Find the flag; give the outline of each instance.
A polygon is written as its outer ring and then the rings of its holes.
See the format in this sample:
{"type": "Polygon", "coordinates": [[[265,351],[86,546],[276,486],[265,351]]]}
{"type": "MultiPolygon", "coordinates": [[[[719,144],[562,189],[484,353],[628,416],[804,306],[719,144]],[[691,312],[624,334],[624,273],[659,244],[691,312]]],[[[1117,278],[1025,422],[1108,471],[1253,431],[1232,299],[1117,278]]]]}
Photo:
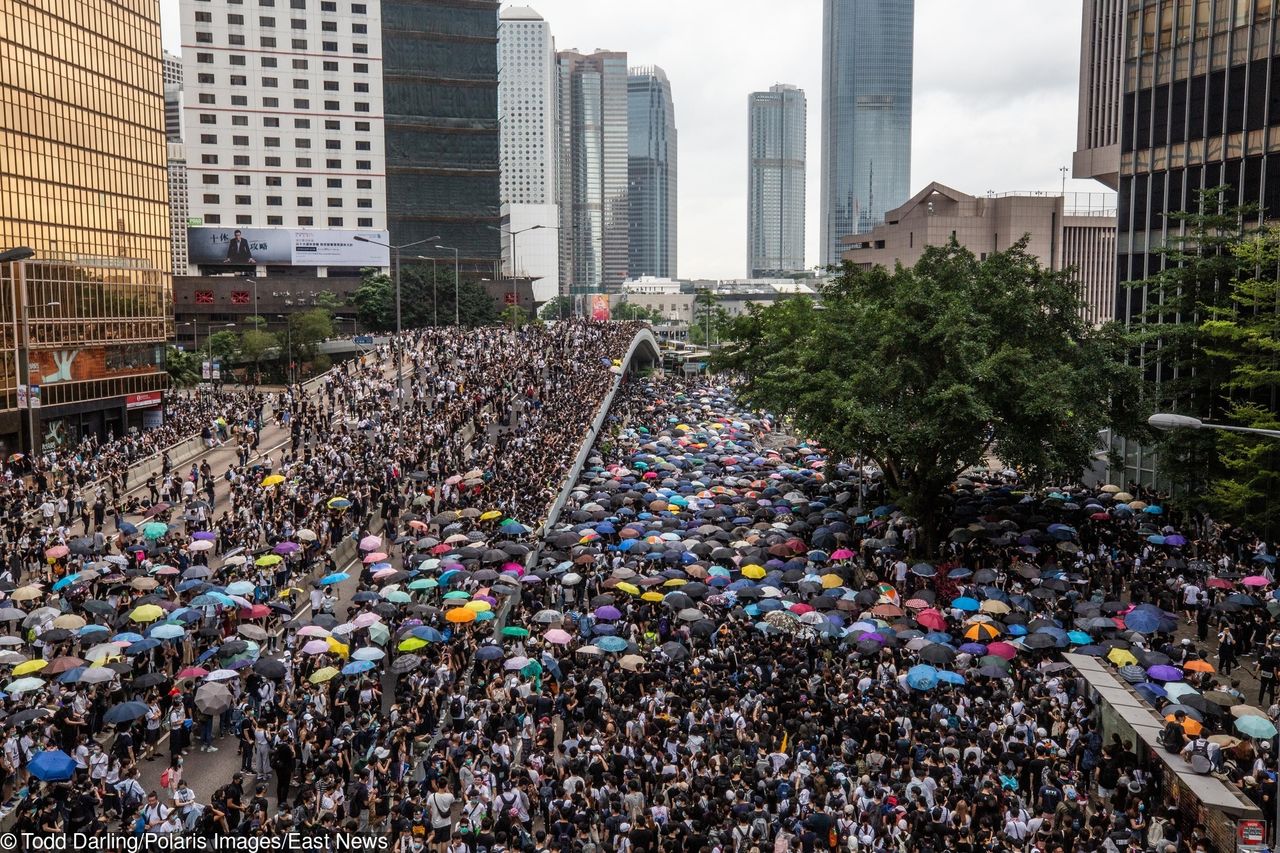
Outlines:
{"type": "Polygon", "coordinates": [[[784,735],[779,749],[780,752],[785,754],[787,750],[788,740],[788,733],[784,731],[784,735]]]}

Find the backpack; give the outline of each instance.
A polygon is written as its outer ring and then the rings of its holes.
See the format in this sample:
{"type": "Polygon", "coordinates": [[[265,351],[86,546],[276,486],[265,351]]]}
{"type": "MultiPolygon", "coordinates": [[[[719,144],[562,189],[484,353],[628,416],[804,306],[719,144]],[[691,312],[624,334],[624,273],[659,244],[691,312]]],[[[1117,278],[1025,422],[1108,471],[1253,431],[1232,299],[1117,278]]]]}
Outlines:
{"type": "Polygon", "coordinates": [[[159,783],[162,788],[169,788],[172,780],[172,768],[166,768],[162,773],[160,777],[159,783]]]}

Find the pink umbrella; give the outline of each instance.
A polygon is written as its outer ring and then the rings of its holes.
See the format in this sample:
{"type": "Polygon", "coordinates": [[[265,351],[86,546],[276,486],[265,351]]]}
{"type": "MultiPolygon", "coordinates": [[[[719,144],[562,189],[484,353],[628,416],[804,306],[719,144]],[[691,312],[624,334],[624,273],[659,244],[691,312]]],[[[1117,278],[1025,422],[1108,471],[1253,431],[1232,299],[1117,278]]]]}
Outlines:
{"type": "Polygon", "coordinates": [[[374,580],[379,580],[397,573],[397,570],[393,568],[388,568],[377,571],[373,575],[374,580]]]}
{"type": "Polygon", "coordinates": [[[45,553],[46,557],[53,559],[58,559],[66,556],[69,554],[69,550],[68,546],[59,544],[50,548],[45,553]]]}
{"type": "Polygon", "coordinates": [[[986,653],[1000,657],[1006,660],[1013,660],[1017,654],[1017,649],[1013,645],[1003,642],[994,642],[989,645],[986,653]]]}
{"type": "Polygon", "coordinates": [[[381,621],[381,617],[377,613],[366,612],[358,615],[352,620],[352,624],[358,628],[365,628],[381,621]]]}
{"type": "Polygon", "coordinates": [[[844,560],[854,558],[854,552],[846,548],[841,548],[836,550],[830,555],[832,560],[844,560]]]}
{"type": "Polygon", "coordinates": [[[363,564],[369,564],[379,562],[386,560],[388,555],[385,552],[375,551],[366,555],[363,560],[363,564]]]}
{"type": "Polygon", "coordinates": [[[372,551],[380,548],[382,544],[381,537],[370,535],[361,539],[359,543],[360,550],[365,551],[372,551]]]}
{"type": "Polygon", "coordinates": [[[320,654],[328,652],[330,648],[327,642],[323,640],[310,640],[302,648],[301,653],[311,655],[320,654]]]}
{"type": "Polygon", "coordinates": [[[549,643],[557,645],[568,645],[571,641],[571,636],[567,631],[557,628],[547,629],[543,636],[545,640],[549,643]]]}
{"type": "Polygon", "coordinates": [[[814,608],[808,604],[802,603],[796,603],[791,605],[788,609],[795,614],[802,614],[814,611],[814,608]]]}
{"type": "Polygon", "coordinates": [[[1267,577],[1255,575],[1243,578],[1240,582],[1242,585],[1250,587],[1261,587],[1269,585],[1271,582],[1267,577]]]}

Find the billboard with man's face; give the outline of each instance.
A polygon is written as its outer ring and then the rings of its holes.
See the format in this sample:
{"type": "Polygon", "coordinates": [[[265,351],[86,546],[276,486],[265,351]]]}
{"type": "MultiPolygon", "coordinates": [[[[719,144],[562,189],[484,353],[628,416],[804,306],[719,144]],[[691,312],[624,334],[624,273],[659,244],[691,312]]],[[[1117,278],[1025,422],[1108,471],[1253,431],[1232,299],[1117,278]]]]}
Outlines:
{"type": "Polygon", "coordinates": [[[232,228],[201,226],[188,229],[189,264],[212,265],[222,264],[244,266],[263,264],[279,266],[345,266],[350,267],[389,266],[389,249],[384,245],[390,241],[387,231],[323,230],[303,230],[280,228],[232,228]],[[356,241],[357,235],[376,242],[356,241]]]}

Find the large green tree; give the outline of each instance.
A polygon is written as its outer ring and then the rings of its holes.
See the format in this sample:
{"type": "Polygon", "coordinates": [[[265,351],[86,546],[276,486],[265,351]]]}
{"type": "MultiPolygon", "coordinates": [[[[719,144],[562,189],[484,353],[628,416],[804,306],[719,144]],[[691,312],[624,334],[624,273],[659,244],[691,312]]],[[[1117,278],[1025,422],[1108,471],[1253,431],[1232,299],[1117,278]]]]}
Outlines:
{"type": "Polygon", "coordinates": [[[201,359],[199,353],[180,350],[170,345],[165,352],[165,368],[170,378],[171,383],[176,387],[188,387],[193,386],[201,381],[201,359]]]}
{"type": "MultiPolygon", "coordinates": [[[[453,325],[455,317],[455,282],[452,269],[438,267],[433,288],[431,265],[407,264],[401,268],[401,319],[403,328],[418,328],[433,325],[453,325]]],[[[374,270],[369,270],[352,298],[362,326],[379,331],[395,330],[395,286],[390,275],[374,270]]],[[[457,289],[459,295],[457,316],[463,326],[478,326],[498,322],[498,311],[494,301],[476,281],[463,279],[457,289]]]]}
{"type": "Polygon", "coordinates": [[[556,296],[546,302],[539,311],[539,317],[544,320],[558,320],[567,319],[573,315],[573,299],[568,296],[556,296]]]}
{"type": "Polygon", "coordinates": [[[1094,328],[1081,319],[1078,287],[1071,273],[1045,270],[1021,243],[981,260],[954,243],[928,249],[913,268],[857,270],[850,266],[821,292],[821,307],[804,295],[751,309],[729,325],[727,346],[714,363],[742,375],[745,398],[751,404],[791,419],[796,429],[842,457],[863,454],[878,463],[893,498],[921,522],[923,542],[932,545],[940,522],[941,493],[962,470],[995,457],[1035,482],[1051,476],[1074,476],[1087,465],[1100,429],[1110,426],[1139,432],[1139,373],[1123,359],[1132,343],[1118,325],[1094,328]]]}

